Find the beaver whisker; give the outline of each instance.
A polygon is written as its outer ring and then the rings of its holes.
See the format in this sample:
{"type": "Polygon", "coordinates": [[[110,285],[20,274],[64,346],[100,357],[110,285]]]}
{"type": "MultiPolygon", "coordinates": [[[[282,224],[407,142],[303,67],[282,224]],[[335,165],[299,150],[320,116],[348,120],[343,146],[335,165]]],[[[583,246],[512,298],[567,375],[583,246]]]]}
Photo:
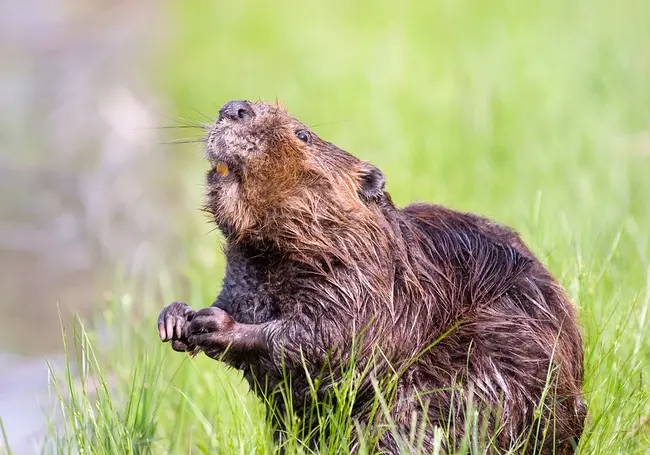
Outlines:
{"type": "Polygon", "coordinates": [[[207,137],[204,137],[200,138],[184,138],[174,139],[167,141],[160,142],[159,144],[164,145],[188,144],[197,143],[206,143],[207,141],[207,137]]]}

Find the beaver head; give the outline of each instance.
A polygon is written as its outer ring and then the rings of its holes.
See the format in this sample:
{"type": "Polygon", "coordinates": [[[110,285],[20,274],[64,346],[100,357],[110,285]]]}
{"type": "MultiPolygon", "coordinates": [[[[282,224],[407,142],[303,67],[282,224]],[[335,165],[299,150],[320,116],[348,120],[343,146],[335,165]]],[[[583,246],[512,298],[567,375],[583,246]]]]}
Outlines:
{"type": "Polygon", "coordinates": [[[390,204],[389,196],[384,190],[384,176],[376,167],[353,156],[319,137],[305,125],[288,114],[282,106],[244,101],[230,101],[220,109],[218,118],[209,132],[207,140],[207,155],[211,168],[207,175],[208,194],[206,208],[221,229],[233,239],[253,238],[279,241],[283,239],[305,237],[305,226],[318,227],[321,232],[360,220],[369,215],[368,209],[373,206],[390,204]]]}

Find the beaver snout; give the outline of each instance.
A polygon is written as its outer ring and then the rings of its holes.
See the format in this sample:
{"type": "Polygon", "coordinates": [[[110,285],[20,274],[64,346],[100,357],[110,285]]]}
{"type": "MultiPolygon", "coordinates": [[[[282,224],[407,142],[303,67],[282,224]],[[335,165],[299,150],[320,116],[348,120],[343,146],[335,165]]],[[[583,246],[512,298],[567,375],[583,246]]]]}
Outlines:
{"type": "Polygon", "coordinates": [[[250,119],[255,116],[252,106],[248,101],[238,100],[234,101],[230,101],[223,105],[219,112],[218,120],[228,119],[235,121],[245,121],[250,119]]]}

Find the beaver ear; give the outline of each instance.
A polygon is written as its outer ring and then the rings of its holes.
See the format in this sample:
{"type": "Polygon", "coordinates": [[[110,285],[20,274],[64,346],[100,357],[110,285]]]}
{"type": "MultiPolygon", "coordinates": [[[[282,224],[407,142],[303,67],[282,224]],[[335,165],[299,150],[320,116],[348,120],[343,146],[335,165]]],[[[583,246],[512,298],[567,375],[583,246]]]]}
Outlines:
{"type": "Polygon", "coordinates": [[[384,196],[385,176],[379,169],[367,162],[363,162],[361,166],[360,185],[359,194],[367,200],[377,200],[384,196]]]}

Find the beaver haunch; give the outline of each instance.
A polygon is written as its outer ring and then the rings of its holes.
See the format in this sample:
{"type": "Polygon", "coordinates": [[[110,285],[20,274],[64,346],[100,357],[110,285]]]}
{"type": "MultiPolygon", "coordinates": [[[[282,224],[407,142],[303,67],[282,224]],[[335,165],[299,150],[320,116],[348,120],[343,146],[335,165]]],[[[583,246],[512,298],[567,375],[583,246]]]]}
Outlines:
{"type": "MultiPolygon", "coordinates": [[[[279,106],[234,100],[223,106],[207,140],[207,157],[213,167],[207,175],[207,209],[226,238],[227,268],[222,290],[212,306],[195,312],[184,303],[174,302],[161,312],[159,323],[160,337],[179,351],[202,351],[241,370],[253,389],[266,399],[282,385],[288,371],[292,393],[290,405],[301,416],[313,406],[307,375],[321,378],[318,396],[327,396],[328,385],[339,380],[336,367],[349,358],[355,336],[367,326],[357,350],[359,368],[380,357],[371,370],[375,379],[399,371],[390,419],[405,436],[425,417],[427,421],[422,448],[431,449],[435,425],[445,427],[451,446],[464,435],[466,410],[470,402],[481,410],[500,409],[486,420],[494,449],[509,448],[527,437],[526,453],[571,453],[582,432],[586,409],[582,400],[583,352],[574,310],[564,291],[513,230],[475,215],[456,212],[437,205],[415,204],[398,209],[384,188],[384,176],[378,169],[323,140],[279,106]]],[[[380,437],[378,447],[392,453],[399,452],[394,431],[380,437]]],[[[355,408],[360,423],[369,423],[364,403],[372,394],[359,394],[355,408]]],[[[289,401],[272,400],[273,411],[282,411],[289,401]]],[[[388,421],[388,416],[375,416],[374,424],[388,421]]]]}

